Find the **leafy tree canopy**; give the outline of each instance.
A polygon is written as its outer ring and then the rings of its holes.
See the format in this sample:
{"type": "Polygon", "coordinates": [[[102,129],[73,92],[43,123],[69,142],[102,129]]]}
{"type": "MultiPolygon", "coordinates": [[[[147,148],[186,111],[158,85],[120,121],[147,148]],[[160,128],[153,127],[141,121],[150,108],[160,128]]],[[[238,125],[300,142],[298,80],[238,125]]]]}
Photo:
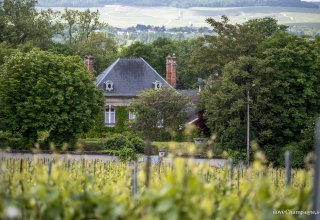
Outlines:
{"type": "Polygon", "coordinates": [[[103,101],[101,91],[96,88],[89,78],[81,58],[74,56],[66,56],[53,54],[35,49],[27,53],[18,52],[9,57],[2,67],[0,77],[0,128],[14,133],[20,133],[27,140],[26,144],[33,145],[38,139],[39,132],[47,132],[48,136],[47,141],[53,142],[57,144],[74,140],[80,134],[89,130],[96,115],[100,112],[103,101]]]}
{"type": "Polygon", "coordinates": [[[177,132],[184,124],[186,120],[189,103],[188,97],[175,91],[176,90],[166,87],[159,89],[153,89],[147,90],[139,94],[138,98],[131,103],[130,110],[136,114],[136,119],[132,121],[131,125],[138,134],[143,137],[147,139],[152,139],[156,137],[165,131],[172,133],[177,132]]]}
{"type": "Polygon", "coordinates": [[[75,53],[81,57],[83,57],[86,55],[92,55],[94,58],[94,69],[96,73],[97,74],[101,73],[104,69],[111,65],[113,61],[117,59],[118,53],[118,46],[116,42],[113,37],[106,36],[105,34],[99,33],[95,33],[91,35],[86,40],[77,44],[74,48],[76,51],[75,53]]]}
{"type": "Polygon", "coordinates": [[[278,164],[284,162],[277,156],[289,149],[293,153],[294,165],[302,167],[304,157],[312,150],[314,122],[319,113],[320,105],[320,97],[318,91],[320,84],[319,74],[320,68],[319,57],[319,40],[312,41],[282,32],[274,35],[263,42],[256,57],[241,57],[237,60],[229,62],[225,67],[219,80],[211,80],[202,94],[202,98],[206,111],[207,124],[213,133],[217,134],[216,144],[221,148],[245,151],[246,141],[246,134],[247,102],[249,101],[251,112],[251,140],[255,140],[267,154],[269,160],[278,164]],[[248,89],[250,93],[250,101],[246,96],[248,89]]]}
{"type": "Polygon", "coordinates": [[[202,44],[198,49],[193,52],[191,60],[191,67],[196,74],[203,77],[207,77],[211,75],[219,76],[227,63],[237,60],[241,56],[252,56],[256,55],[259,44],[265,39],[278,31],[285,30],[287,27],[277,24],[277,20],[270,18],[254,19],[242,24],[230,24],[229,19],[225,16],[222,16],[220,22],[208,17],[207,21],[212,27],[215,34],[211,35],[205,35],[202,39],[202,44]]]}
{"type": "Polygon", "coordinates": [[[62,29],[59,23],[53,21],[57,14],[51,10],[44,10],[37,12],[35,8],[36,0],[21,0],[17,1],[13,0],[4,0],[2,4],[0,4],[0,42],[6,41],[15,46],[24,43],[28,41],[32,41],[36,47],[47,48],[52,42],[52,36],[56,33],[60,33],[62,29]]]}

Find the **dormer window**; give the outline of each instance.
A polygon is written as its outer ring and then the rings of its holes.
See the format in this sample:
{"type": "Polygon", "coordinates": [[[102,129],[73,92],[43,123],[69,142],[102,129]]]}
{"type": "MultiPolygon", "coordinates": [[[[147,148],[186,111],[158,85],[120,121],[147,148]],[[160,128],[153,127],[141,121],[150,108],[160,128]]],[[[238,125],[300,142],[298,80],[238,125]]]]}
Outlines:
{"type": "Polygon", "coordinates": [[[111,91],[113,90],[113,82],[109,80],[105,82],[105,89],[110,92],[111,91]]]}
{"type": "Polygon", "coordinates": [[[152,84],[154,84],[154,88],[157,89],[163,88],[162,87],[162,83],[158,81],[157,81],[152,84]]]}

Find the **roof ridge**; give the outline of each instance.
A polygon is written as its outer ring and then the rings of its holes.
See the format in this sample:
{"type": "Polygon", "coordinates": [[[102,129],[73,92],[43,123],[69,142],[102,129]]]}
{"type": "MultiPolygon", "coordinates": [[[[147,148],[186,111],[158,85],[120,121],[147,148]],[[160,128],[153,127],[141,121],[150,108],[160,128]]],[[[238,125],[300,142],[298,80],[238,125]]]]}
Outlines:
{"type": "Polygon", "coordinates": [[[140,59],[142,57],[121,57],[118,59],[140,59]]]}

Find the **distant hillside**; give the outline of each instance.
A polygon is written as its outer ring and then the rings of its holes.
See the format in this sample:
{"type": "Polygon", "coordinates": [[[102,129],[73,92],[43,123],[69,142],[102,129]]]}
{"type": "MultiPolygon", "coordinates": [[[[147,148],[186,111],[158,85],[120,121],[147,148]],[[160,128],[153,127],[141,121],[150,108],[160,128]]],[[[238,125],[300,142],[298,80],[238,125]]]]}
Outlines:
{"type": "Polygon", "coordinates": [[[109,5],[116,4],[124,5],[141,6],[169,6],[185,8],[192,7],[235,7],[258,6],[277,6],[300,7],[318,7],[317,5],[309,2],[303,2],[300,0],[38,0],[38,6],[51,6],[74,7],[88,7],[109,5]]]}

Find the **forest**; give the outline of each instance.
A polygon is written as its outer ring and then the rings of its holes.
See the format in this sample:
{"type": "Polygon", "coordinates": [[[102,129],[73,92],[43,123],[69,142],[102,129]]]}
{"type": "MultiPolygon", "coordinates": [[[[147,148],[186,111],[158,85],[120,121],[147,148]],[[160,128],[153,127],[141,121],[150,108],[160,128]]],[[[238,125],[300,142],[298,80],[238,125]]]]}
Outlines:
{"type": "Polygon", "coordinates": [[[257,6],[277,6],[300,7],[319,7],[315,4],[307,2],[303,2],[300,0],[93,0],[89,1],[75,0],[55,0],[57,1],[49,0],[39,0],[38,6],[48,7],[49,6],[78,7],[88,7],[110,5],[115,4],[137,6],[168,6],[185,8],[192,7],[234,7],[257,6]]]}

